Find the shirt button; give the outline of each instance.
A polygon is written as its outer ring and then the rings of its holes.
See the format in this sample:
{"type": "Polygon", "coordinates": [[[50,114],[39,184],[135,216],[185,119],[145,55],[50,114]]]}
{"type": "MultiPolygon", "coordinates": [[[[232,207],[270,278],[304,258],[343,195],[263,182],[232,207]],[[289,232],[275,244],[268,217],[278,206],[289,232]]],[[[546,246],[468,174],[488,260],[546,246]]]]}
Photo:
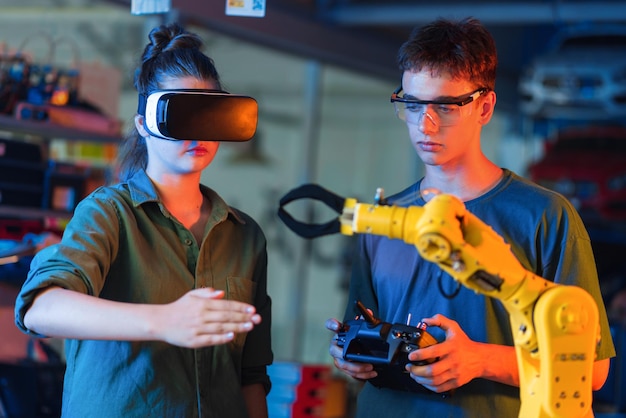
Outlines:
{"type": "Polygon", "coordinates": [[[190,239],[185,239],[184,243],[186,244],[184,245],[191,246],[192,244],[192,240],[190,239]]]}

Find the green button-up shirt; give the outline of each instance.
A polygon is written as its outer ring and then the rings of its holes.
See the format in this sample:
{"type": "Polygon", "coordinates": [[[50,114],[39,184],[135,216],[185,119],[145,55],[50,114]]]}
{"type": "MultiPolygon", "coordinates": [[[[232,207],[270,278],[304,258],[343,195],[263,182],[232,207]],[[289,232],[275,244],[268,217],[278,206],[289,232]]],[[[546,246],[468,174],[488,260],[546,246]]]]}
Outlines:
{"type": "Polygon", "coordinates": [[[239,335],[229,344],[193,350],[155,341],[139,342],[75,340],[66,340],[66,370],[63,399],[63,417],[93,417],[200,417],[247,417],[241,390],[243,384],[263,383],[269,390],[269,381],[265,369],[272,361],[270,338],[271,302],[266,290],[267,257],[265,237],[257,223],[244,213],[228,206],[213,190],[201,185],[202,192],[211,202],[212,211],[200,247],[192,233],[173,217],[162,204],[151,181],[142,170],[125,183],[97,189],[78,205],[60,244],[42,250],[34,259],[27,279],[16,301],[16,324],[27,333],[33,333],[24,326],[23,317],[37,292],[49,286],[54,285],[106,299],[134,303],[163,304],[172,302],[193,288],[208,287],[224,290],[227,299],[243,301],[254,305],[264,321],[246,335],[239,335]]]}

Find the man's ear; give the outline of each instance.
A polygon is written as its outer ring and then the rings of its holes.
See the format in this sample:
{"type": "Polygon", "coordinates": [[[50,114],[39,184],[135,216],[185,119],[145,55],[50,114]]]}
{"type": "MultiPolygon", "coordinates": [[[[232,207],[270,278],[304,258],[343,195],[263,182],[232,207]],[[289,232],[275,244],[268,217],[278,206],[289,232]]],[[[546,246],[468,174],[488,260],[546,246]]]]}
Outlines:
{"type": "Polygon", "coordinates": [[[491,120],[495,108],[496,100],[496,95],[494,91],[490,90],[484,96],[479,99],[481,100],[480,107],[480,123],[485,126],[491,120]]]}
{"type": "Polygon", "coordinates": [[[145,138],[151,135],[147,132],[147,131],[144,126],[144,116],[138,114],[134,116],[134,120],[135,126],[140,136],[144,137],[145,138]]]}

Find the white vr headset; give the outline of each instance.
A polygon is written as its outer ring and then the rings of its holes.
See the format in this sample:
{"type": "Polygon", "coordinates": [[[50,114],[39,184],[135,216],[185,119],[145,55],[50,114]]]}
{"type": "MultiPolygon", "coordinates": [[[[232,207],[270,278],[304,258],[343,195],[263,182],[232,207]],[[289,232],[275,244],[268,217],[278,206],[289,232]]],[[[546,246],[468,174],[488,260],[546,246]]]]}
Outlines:
{"type": "Polygon", "coordinates": [[[258,106],[256,100],[251,97],[231,94],[227,92],[218,90],[161,90],[150,93],[147,97],[139,94],[138,113],[144,117],[144,127],[151,135],[168,140],[229,141],[247,141],[253,137],[256,131],[258,116],[258,106]]]}

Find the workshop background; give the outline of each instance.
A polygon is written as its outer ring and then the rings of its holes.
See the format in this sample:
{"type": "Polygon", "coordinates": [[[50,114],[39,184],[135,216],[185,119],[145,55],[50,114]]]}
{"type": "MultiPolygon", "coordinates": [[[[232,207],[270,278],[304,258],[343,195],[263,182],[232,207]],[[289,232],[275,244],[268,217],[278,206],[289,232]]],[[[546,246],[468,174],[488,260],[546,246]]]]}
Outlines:
{"type": "MultiPolygon", "coordinates": [[[[250,143],[221,145],[217,158],[203,175],[203,182],[258,220],[268,237],[269,291],[273,299],[273,342],[277,365],[288,369],[287,375],[323,379],[314,385],[332,385],[340,399],[311,400],[304,413],[292,405],[273,416],[350,416],[350,399],[356,389],[334,374],[327,348],[331,335],[323,326],[327,318],[343,316],[350,270],[351,237],[333,236],[307,241],[293,234],[276,216],[279,198],[302,183],[317,183],[340,195],[372,203],[377,187],[391,195],[420,178],[423,170],[409,143],[405,125],[395,117],[389,97],[400,81],[394,54],[413,27],[440,17],[474,16],[482,20],[496,37],[500,63],[496,89],[498,101],[493,121],[484,129],[483,146],[486,154],[500,165],[564,193],[580,209],[594,243],[602,287],[608,305],[624,287],[626,272],[626,110],[626,1],[559,0],[494,2],[458,0],[431,2],[396,0],[292,1],[98,0],[2,0],[0,7],[0,416],[55,416],[55,410],[39,405],[36,415],[11,415],[18,407],[9,400],[26,394],[2,392],[20,370],[13,367],[24,359],[49,359],[52,355],[14,329],[12,303],[29,260],[44,231],[61,232],[78,199],[113,176],[110,170],[119,140],[129,128],[138,103],[131,79],[150,29],[163,22],[178,20],[203,37],[206,53],[214,59],[227,91],[253,96],[259,103],[258,132],[250,143]]],[[[626,362],[619,356],[612,366],[611,380],[598,402],[604,412],[625,413],[624,386],[626,362]]],[[[319,203],[311,202],[288,207],[296,218],[323,223],[337,215],[319,203]]],[[[40,399],[55,399],[57,392],[42,389],[41,375],[59,371],[53,368],[20,386],[39,394],[40,399]]],[[[612,318],[620,348],[624,352],[624,325],[612,318]]]]}

